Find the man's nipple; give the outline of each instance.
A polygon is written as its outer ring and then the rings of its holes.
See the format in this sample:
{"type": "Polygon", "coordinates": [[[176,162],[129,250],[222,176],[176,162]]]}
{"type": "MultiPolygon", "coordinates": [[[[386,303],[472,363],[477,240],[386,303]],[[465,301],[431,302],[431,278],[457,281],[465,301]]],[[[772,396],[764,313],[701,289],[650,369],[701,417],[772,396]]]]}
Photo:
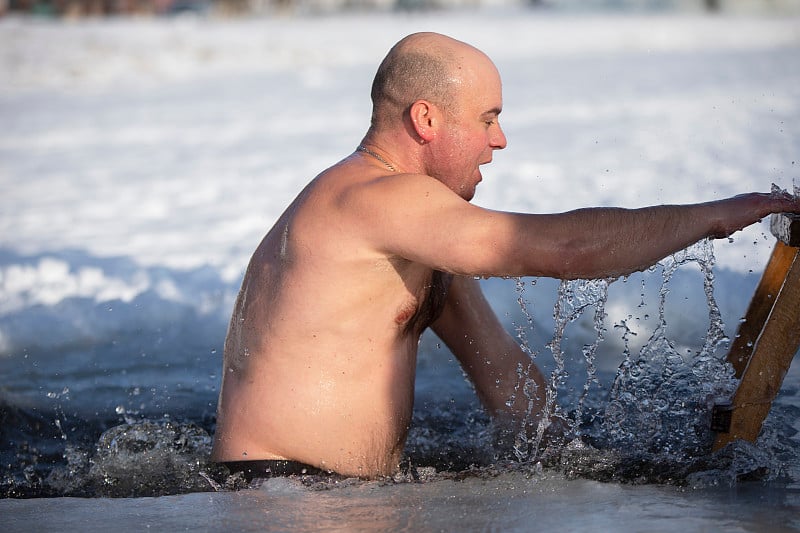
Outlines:
{"type": "Polygon", "coordinates": [[[395,319],[396,324],[403,326],[407,325],[418,311],[418,306],[419,306],[417,298],[411,298],[398,309],[395,319]]]}

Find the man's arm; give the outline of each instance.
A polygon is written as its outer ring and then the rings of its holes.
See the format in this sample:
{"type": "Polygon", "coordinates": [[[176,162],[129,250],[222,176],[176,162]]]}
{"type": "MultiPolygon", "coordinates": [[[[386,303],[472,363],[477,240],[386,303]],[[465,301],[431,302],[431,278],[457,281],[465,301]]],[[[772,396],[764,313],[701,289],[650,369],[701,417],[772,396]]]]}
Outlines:
{"type": "Polygon", "coordinates": [[[753,193],[701,204],[645,207],[641,209],[595,208],[545,215],[511,213],[488,210],[469,204],[432,177],[417,175],[393,175],[367,186],[356,195],[341,199],[353,215],[353,221],[378,250],[388,255],[396,255],[446,272],[471,276],[545,276],[563,279],[616,277],[647,268],[661,259],[706,237],[724,237],[757,221],[773,212],[800,212],[800,200],[787,195],[753,193]]]}
{"type": "Polygon", "coordinates": [[[532,360],[504,328],[486,300],[477,281],[467,277],[455,277],[451,285],[442,315],[431,327],[457,358],[474,385],[481,402],[494,417],[517,428],[524,422],[534,428],[545,405],[547,388],[544,377],[532,360]]]}

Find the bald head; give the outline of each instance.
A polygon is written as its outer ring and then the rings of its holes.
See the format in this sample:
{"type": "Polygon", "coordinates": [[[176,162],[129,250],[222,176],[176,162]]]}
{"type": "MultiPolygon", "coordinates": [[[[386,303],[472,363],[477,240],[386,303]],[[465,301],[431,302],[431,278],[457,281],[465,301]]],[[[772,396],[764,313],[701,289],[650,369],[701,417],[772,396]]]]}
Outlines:
{"type": "Polygon", "coordinates": [[[372,124],[373,128],[379,128],[387,121],[397,121],[404,111],[414,102],[421,99],[427,100],[448,112],[455,101],[457,92],[462,85],[465,66],[478,59],[491,62],[484,54],[472,46],[443,35],[434,33],[417,33],[408,36],[397,43],[389,52],[379,67],[374,80],[371,94],[373,105],[372,124]]]}

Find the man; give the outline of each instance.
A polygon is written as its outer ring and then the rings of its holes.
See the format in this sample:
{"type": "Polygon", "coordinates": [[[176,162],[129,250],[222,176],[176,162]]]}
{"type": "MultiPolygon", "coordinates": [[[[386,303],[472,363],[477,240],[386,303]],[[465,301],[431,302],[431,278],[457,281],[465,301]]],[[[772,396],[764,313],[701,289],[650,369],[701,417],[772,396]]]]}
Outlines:
{"type": "Polygon", "coordinates": [[[505,424],[535,424],[546,402],[546,387],[542,374],[501,325],[482,294],[475,276],[549,276],[563,279],[613,277],[639,270],[705,237],[724,237],[776,211],[800,212],[800,202],[787,195],[750,194],[704,204],[652,207],[638,210],[588,209],[553,215],[516,214],[486,210],[469,203],[481,178],[480,166],[492,161],[493,152],[507,145],[498,120],[502,104],[500,75],[488,57],[469,45],[438,34],[424,33],[405,37],[389,53],[378,70],[372,89],[373,111],[370,129],[356,152],[314,178],[287,209],[257,248],[249,265],[233,313],[225,345],[223,378],[212,459],[248,473],[293,471],[314,467],[350,476],[373,477],[394,473],[398,467],[411,420],[418,339],[429,325],[459,360],[488,411],[505,424]]]}

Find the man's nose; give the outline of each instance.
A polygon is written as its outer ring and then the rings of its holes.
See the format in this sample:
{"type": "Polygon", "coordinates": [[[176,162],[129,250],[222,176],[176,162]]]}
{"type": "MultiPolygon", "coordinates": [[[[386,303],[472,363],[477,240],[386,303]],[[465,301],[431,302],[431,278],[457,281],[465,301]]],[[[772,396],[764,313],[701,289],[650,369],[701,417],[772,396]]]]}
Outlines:
{"type": "Polygon", "coordinates": [[[490,140],[490,143],[493,149],[504,149],[507,145],[507,140],[505,135],[502,129],[499,124],[498,124],[495,132],[490,140]]]}

